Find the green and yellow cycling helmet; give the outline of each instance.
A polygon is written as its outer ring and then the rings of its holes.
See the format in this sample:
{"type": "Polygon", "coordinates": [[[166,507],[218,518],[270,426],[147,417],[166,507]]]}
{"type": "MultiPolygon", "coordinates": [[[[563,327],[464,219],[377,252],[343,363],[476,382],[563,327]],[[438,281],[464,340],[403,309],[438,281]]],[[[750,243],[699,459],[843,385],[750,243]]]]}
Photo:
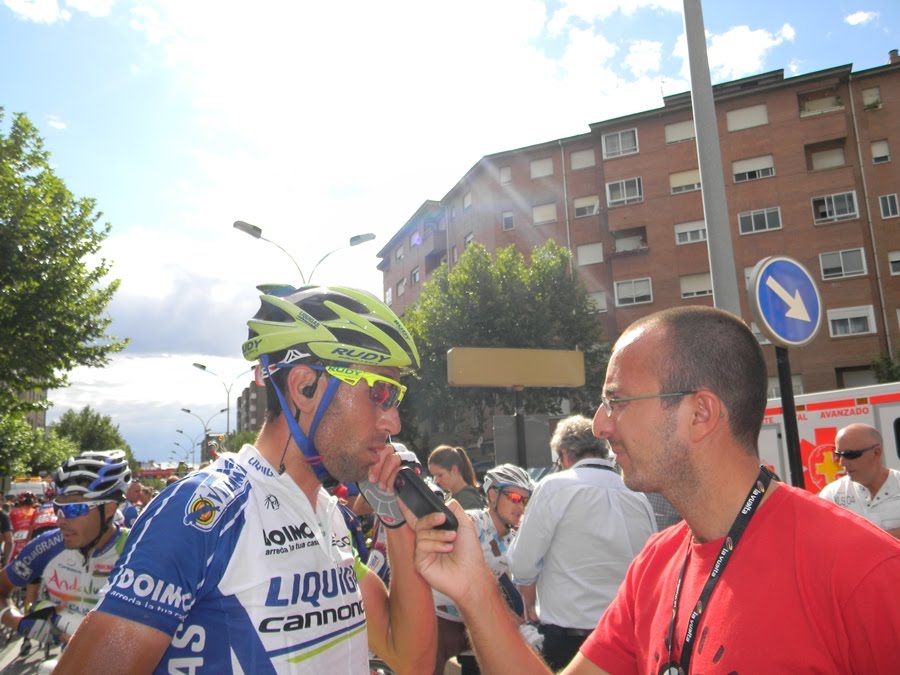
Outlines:
{"type": "Polygon", "coordinates": [[[304,286],[298,289],[288,286],[263,285],[257,288],[262,292],[260,310],[248,321],[249,335],[242,348],[245,359],[255,361],[264,355],[280,353],[292,348],[302,350],[322,360],[351,364],[396,367],[406,371],[416,370],[420,365],[419,355],[411,335],[396,314],[382,301],[366,291],[344,287],[304,286]]]}

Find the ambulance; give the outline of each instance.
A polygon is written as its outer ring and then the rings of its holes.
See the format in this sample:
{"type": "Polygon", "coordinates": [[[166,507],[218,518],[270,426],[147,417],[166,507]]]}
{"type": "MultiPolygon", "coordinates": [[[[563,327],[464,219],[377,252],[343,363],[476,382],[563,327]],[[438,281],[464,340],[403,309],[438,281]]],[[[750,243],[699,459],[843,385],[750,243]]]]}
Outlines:
{"type": "MultiPolygon", "coordinates": [[[[877,428],[882,435],[885,462],[888,467],[900,470],[900,382],[890,383],[799,395],[795,396],[795,404],[804,484],[807,490],[818,493],[824,486],[843,475],[842,469],[834,454],[835,435],[840,428],[853,423],[864,423],[877,428]]],[[[791,477],[781,398],[768,400],[759,440],[760,459],[772,469],[786,482],[791,483],[791,477]]]]}

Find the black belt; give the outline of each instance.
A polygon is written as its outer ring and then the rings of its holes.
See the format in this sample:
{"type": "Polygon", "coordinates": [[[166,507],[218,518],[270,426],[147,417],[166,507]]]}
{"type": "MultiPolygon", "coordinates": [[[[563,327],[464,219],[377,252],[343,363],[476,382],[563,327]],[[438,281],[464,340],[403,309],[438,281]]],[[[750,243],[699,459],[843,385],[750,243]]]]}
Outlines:
{"type": "Polygon", "coordinates": [[[585,637],[589,635],[593,632],[593,629],[583,629],[562,627],[550,624],[541,624],[540,628],[540,632],[545,635],[581,637],[585,637]]]}

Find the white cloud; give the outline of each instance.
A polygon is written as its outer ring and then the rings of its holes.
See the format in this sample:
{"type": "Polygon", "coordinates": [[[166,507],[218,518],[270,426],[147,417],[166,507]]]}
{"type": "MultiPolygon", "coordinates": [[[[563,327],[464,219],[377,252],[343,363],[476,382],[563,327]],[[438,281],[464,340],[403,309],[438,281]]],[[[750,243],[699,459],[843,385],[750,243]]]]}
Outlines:
{"type": "Polygon", "coordinates": [[[66,6],[85,13],[93,17],[99,17],[108,16],[111,12],[115,0],[66,0],[66,6]]]}
{"type": "Polygon", "coordinates": [[[567,26],[589,24],[603,20],[617,12],[630,16],[641,10],[653,10],[681,14],[683,9],[683,0],[562,0],[559,8],[550,18],[547,25],[548,32],[552,35],[560,35],[567,26]]]}
{"type": "MultiPolygon", "coordinates": [[[[714,34],[707,31],[707,55],[711,77],[713,83],[736,79],[766,71],[766,60],[772,50],[786,42],[793,42],[796,32],[792,26],[786,23],[776,32],[772,33],[764,29],[752,29],[746,25],[736,26],[720,34],[714,34]]],[[[683,59],[682,75],[689,78],[689,67],[686,38],[683,33],[677,41],[674,54],[683,59]]]]}
{"type": "Polygon", "coordinates": [[[857,11],[845,17],[844,21],[851,26],[862,25],[869,23],[877,19],[880,13],[873,11],[857,11]]]}
{"type": "Polygon", "coordinates": [[[634,40],[629,46],[629,50],[624,62],[631,72],[636,77],[641,77],[659,71],[661,62],[662,43],[657,41],[643,40],[634,40]]]}
{"type": "Polygon", "coordinates": [[[59,130],[63,130],[67,128],[67,123],[61,119],[60,115],[52,114],[47,114],[46,119],[47,123],[51,128],[59,130]]]}
{"type": "Polygon", "coordinates": [[[58,21],[68,21],[71,17],[71,13],[64,9],[60,8],[59,3],[55,0],[4,0],[4,4],[11,9],[18,18],[38,23],[52,24],[58,21]]]}

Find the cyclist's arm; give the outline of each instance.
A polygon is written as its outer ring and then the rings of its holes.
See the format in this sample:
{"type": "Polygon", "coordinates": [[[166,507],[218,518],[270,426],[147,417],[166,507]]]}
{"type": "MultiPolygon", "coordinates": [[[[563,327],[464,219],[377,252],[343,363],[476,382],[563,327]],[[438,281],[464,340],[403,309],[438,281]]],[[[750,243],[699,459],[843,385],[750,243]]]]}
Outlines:
{"type": "Polygon", "coordinates": [[[16,630],[21,620],[22,616],[18,608],[12,602],[10,596],[17,587],[11,582],[4,569],[0,574],[0,610],[3,614],[0,622],[4,626],[16,630]]]}
{"type": "Polygon", "coordinates": [[[420,673],[433,671],[436,651],[436,619],[431,588],[415,569],[413,558],[415,539],[413,531],[405,526],[387,531],[391,578],[389,593],[376,573],[368,572],[360,582],[366,614],[370,649],[383,659],[396,673],[420,673]]]}
{"type": "Polygon", "coordinates": [[[62,654],[54,673],[80,675],[87,672],[96,675],[139,675],[153,672],[170,643],[170,636],[154,628],[100,611],[91,611],[86,617],[62,654]],[[115,645],[115,656],[111,658],[110,645],[115,645]]]}

